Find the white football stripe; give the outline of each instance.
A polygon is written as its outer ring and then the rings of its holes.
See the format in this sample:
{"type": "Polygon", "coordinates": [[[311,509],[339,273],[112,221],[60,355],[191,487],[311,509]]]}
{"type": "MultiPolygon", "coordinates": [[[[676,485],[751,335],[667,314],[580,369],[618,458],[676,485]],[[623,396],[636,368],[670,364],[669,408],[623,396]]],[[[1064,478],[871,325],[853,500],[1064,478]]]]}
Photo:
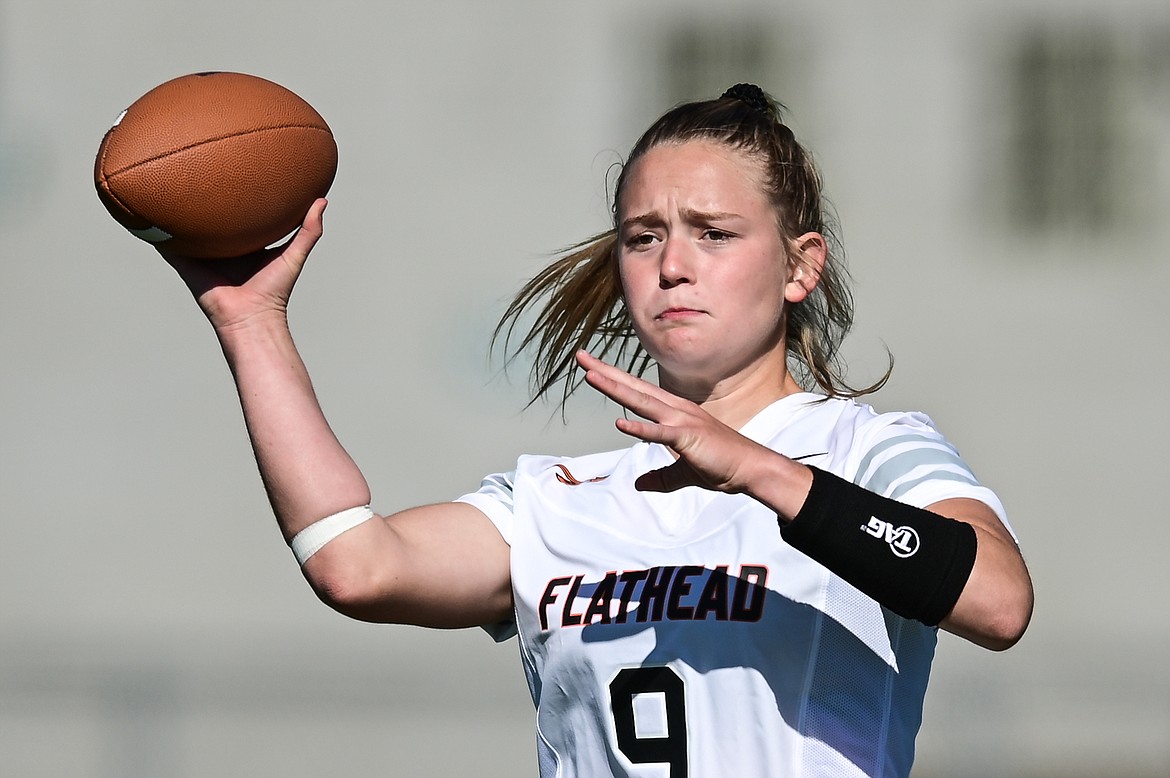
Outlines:
{"type": "Polygon", "coordinates": [[[131,233],[145,241],[152,243],[160,243],[174,237],[159,228],[153,226],[145,229],[134,229],[128,228],[131,233]]]}

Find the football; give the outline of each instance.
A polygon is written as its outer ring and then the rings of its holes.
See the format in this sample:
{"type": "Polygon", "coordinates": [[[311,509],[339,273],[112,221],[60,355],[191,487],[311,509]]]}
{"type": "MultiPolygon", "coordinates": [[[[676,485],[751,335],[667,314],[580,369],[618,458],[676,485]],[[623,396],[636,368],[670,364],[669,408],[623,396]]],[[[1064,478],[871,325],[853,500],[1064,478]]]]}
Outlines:
{"type": "Polygon", "coordinates": [[[291,234],[300,224],[312,201],[327,194],[337,172],[337,146],[330,128],[318,112],[297,94],[271,81],[243,73],[209,72],[182,76],[155,87],[125,109],[100,143],[94,174],[98,197],[115,220],[136,236],[171,253],[200,258],[227,258],[256,252],[291,234]]]}

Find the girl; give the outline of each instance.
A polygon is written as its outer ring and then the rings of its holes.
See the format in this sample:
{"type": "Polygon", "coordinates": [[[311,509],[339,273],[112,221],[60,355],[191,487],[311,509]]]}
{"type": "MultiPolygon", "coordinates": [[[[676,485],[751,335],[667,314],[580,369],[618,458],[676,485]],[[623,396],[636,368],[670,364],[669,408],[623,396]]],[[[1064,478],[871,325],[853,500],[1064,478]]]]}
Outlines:
{"type": "Polygon", "coordinates": [[[541,776],[908,775],[938,627],[996,651],[1013,645],[1025,631],[1033,607],[1030,579],[1000,504],[923,414],[878,414],[857,397],[841,378],[833,357],[852,320],[852,306],[823,212],[819,176],[781,118],[780,106],[757,87],[739,84],[716,100],[687,104],[665,113],[637,142],[615,186],[614,229],[555,262],[521,291],[497,331],[510,336],[524,312],[538,313],[520,347],[535,347],[538,394],[563,382],[565,396],[584,382],[626,409],[616,426],[635,440],[629,449],[574,458],[528,456],[453,502],[375,516],[364,477],[331,432],[287,328],[286,307],[292,288],[322,229],[323,199],[312,206],[299,233],[286,247],[245,261],[211,265],[169,256],[211,321],[235,378],[255,453],[275,514],[312,587],[325,603],[356,619],[444,627],[485,626],[500,639],[516,633],[536,709],[541,776]],[[657,385],[639,377],[650,363],[657,367],[657,385]]]}

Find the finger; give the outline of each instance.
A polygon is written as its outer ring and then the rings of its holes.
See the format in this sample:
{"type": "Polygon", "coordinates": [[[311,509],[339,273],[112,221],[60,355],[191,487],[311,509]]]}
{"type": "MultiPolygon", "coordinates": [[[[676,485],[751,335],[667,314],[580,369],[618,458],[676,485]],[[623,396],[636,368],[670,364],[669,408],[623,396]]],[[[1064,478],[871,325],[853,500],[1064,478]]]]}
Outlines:
{"type": "Polygon", "coordinates": [[[646,442],[658,443],[671,447],[677,442],[677,435],[671,427],[650,421],[642,421],[635,419],[619,418],[614,422],[617,429],[626,434],[646,442]]]}
{"type": "Polygon", "coordinates": [[[262,250],[240,257],[210,260],[181,256],[168,251],[161,245],[156,248],[165,261],[175,269],[195,294],[226,281],[234,285],[243,283],[276,258],[283,256],[298,270],[323,233],[323,213],[328,201],[320,197],[311,205],[301,226],[283,245],[262,250]]]}
{"type": "Polygon", "coordinates": [[[295,247],[308,253],[323,235],[323,214],[328,205],[328,201],[324,198],[318,198],[312,205],[306,215],[301,228],[294,237],[290,248],[295,247]]]}
{"type": "Polygon", "coordinates": [[[304,264],[312,250],[323,234],[323,213],[329,202],[324,198],[319,198],[313,203],[296,233],[283,245],[273,250],[270,254],[278,254],[298,267],[304,264]]]}
{"type": "Polygon", "coordinates": [[[590,386],[625,407],[647,418],[659,418],[648,414],[656,412],[660,415],[673,407],[684,407],[685,401],[653,384],[596,358],[581,350],[577,355],[578,364],[586,369],[585,380],[590,386]]]}
{"type": "Polygon", "coordinates": [[[199,297],[205,291],[223,282],[223,275],[216,265],[205,260],[197,259],[176,255],[160,249],[157,253],[175,270],[189,290],[195,297],[199,297]]]}
{"type": "Polygon", "coordinates": [[[598,371],[590,371],[585,378],[589,385],[626,409],[642,417],[656,422],[663,421],[673,409],[671,405],[654,396],[643,387],[628,385],[598,371]]]}
{"type": "Polygon", "coordinates": [[[590,373],[605,376],[617,383],[637,390],[664,401],[675,396],[654,384],[600,359],[585,350],[579,350],[575,355],[579,366],[586,371],[587,380],[590,373]]]}

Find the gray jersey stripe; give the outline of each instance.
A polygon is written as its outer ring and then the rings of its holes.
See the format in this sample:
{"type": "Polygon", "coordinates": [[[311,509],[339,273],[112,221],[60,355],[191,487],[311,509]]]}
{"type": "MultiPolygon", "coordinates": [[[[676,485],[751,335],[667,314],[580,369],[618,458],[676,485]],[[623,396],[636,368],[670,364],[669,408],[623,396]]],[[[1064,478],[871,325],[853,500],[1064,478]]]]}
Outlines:
{"type": "Polygon", "coordinates": [[[939,438],[920,434],[905,434],[881,441],[869,450],[859,464],[854,481],[860,485],[867,486],[861,480],[875,459],[882,453],[890,448],[904,443],[935,444],[939,443],[939,438]]]}
{"type": "Polygon", "coordinates": [[[980,486],[974,477],[966,473],[958,473],[950,471],[936,471],[920,478],[909,481],[898,486],[889,497],[896,500],[919,484],[925,481],[953,481],[975,486],[980,486]]]}
{"type": "Polygon", "coordinates": [[[892,440],[888,443],[905,442],[927,443],[928,447],[915,449],[895,454],[877,466],[873,473],[866,477],[866,469],[871,466],[879,449],[888,449],[890,445],[883,445],[872,451],[867,455],[863,468],[858,471],[858,478],[862,486],[879,494],[890,496],[889,491],[893,483],[904,477],[917,468],[927,466],[939,470],[947,468],[960,468],[966,475],[965,479],[972,484],[976,483],[970,469],[954,450],[942,441],[922,436],[904,436],[892,440]]]}
{"type": "Polygon", "coordinates": [[[513,483],[515,479],[515,471],[510,471],[506,473],[498,473],[487,476],[482,480],[480,491],[488,490],[500,503],[505,505],[509,511],[514,511],[514,490],[513,483]]]}

